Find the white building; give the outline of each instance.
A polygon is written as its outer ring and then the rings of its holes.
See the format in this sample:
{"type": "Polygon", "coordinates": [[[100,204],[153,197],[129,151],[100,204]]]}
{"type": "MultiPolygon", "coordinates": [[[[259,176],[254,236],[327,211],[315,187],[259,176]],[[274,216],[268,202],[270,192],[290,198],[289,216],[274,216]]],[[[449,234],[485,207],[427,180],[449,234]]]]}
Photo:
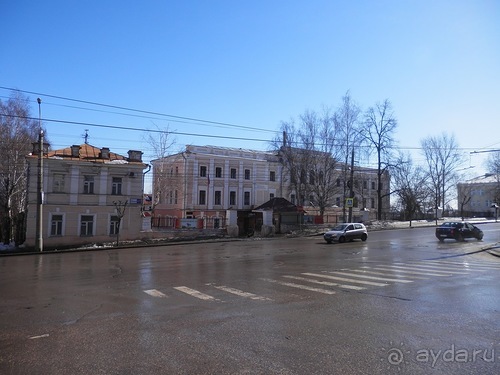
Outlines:
{"type": "Polygon", "coordinates": [[[463,211],[461,216],[486,216],[486,217],[494,215],[495,210],[492,207],[493,204],[500,204],[499,200],[500,196],[500,175],[490,174],[486,174],[457,184],[458,202],[458,207],[459,211],[463,211]]]}

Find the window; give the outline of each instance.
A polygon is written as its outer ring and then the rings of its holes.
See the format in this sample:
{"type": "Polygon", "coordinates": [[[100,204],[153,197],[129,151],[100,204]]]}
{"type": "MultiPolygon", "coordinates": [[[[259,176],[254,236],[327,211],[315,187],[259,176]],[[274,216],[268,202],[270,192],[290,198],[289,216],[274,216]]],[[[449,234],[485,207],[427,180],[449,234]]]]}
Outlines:
{"type": "Polygon", "coordinates": [[[272,199],[276,196],[275,195],[274,193],[270,193],[270,199],[272,199]]]}
{"type": "Polygon", "coordinates": [[[94,176],[90,176],[86,175],[84,176],[84,180],[83,193],[86,194],[94,194],[94,176]]]}
{"type": "Polygon", "coordinates": [[[245,169],[244,172],[244,176],[245,180],[250,180],[250,171],[249,169],[245,169]]]}
{"type": "Polygon", "coordinates": [[[113,177],[112,180],[112,195],[121,195],[122,193],[122,178],[117,177],[113,177]]]}
{"type": "Polygon", "coordinates": [[[244,192],[244,205],[250,205],[250,192],[244,192]]]}
{"type": "Polygon", "coordinates": [[[200,190],[199,193],[199,205],[205,205],[206,203],[206,191],[204,190],[200,190]]]}
{"type": "Polygon", "coordinates": [[[174,192],[174,204],[177,204],[178,202],[178,192],[176,189],[174,192]]]}
{"type": "Polygon", "coordinates": [[[270,173],[269,180],[271,181],[275,181],[276,179],[276,175],[275,171],[270,171],[270,173]]]}
{"type": "Polygon", "coordinates": [[[114,215],[110,217],[109,235],[117,235],[119,232],[119,220],[118,216],[114,215]]]}
{"type": "Polygon", "coordinates": [[[342,180],[338,179],[336,181],[336,186],[339,187],[340,187],[341,181],[342,180]]]}
{"type": "Polygon", "coordinates": [[[170,191],[169,194],[169,201],[168,199],[169,204],[173,204],[173,191],[170,191]]]}
{"type": "Polygon", "coordinates": [[[367,189],[367,181],[365,180],[363,180],[363,189],[367,189]]]}
{"type": "Polygon", "coordinates": [[[291,194],[290,199],[291,203],[294,204],[295,204],[296,198],[295,194],[291,194]]]}
{"type": "Polygon", "coordinates": [[[215,170],[215,177],[218,178],[222,178],[222,168],[220,167],[216,167],[215,170]]]}
{"type": "Polygon", "coordinates": [[[207,167],[205,166],[200,166],[200,177],[207,177],[207,167]]]}
{"type": "Polygon", "coordinates": [[[93,234],[94,216],[92,215],[82,215],[80,219],[80,235],[83,236],[92,236],[93,234]]]}
{"type": "Polygon", "coordinates": [[[214,196],[214,204],[217,205],[221,205],[222,200],[222,196],[221,191],[215,191],[214,196]]]}
{"type": "Polygon", "coordinates": [[[371,201],[371,208],[374,209],[375,207],[375,198],[372,198],[371,201]]]}
{"type": "Polygon", "coordinates": [[[63,215],[59,214],[53,214],[51,218],[51,228],[50,235],[53,236],[62,236],[63,219],[63,215]]]}
{"type": "Polygon", "coordinates": [[[65,175],[63,174],[56,174],[58,173],[54,174],[53,183],[53,192],[64,192],[65,182],[65,175]]]}
{"type": "Polygon", "coordinates": [[[375,181],[372,181],[371,184],[371,189],[374,190],[375,190],[375,181]]]}
{"type": "Polygon", "coordinates": [[[236,177],[237,173],[236,168],[231,168],[230,171],[230,178],[232,179],[236,179],[236,177]]]}
{"type": "Polygon", "coordinates": [[[229,200],[229,204],[232,205],[236,205],[236,193],[235,191],[231,191],[230,193],[229,200]]]}
{"type": "Polygon", "coordinates": [[[309,184],[314,185],[315,183],[315,173],[314,171],[310,171],[309,174],[309,184]]]}
{"type": "Polygon", "coordinates": [[[366,198],[363,198],[363,208],[366,208],[367,200],[366,198]]]}
{"type": "Polygon", "coordinates": [[[336,206],[339,207],[340,207],[340,197],[336,197],[336,206]]]}
{"type": "Polygon", "coordinates": [[[179,169],[176,165],[175,170],[175,175],[178,176],[179,169]]]}

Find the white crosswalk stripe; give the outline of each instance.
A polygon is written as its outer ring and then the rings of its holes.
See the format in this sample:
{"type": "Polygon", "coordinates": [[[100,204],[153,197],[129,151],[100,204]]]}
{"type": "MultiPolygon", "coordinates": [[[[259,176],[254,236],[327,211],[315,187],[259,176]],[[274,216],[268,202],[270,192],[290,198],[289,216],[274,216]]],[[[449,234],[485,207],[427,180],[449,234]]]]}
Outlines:
{"type": "Polygon", "coordinates": [[[234,288],[221,285],[216,285],[208,282],[207,286],[211,286],[217,289],[236,295],[241,297],[248,298],[253,300],[268,301],[272,301],[272,299],[265,297],[259,296],[255,294],[247,292],[234,288]]]}
{"type": "Polygon", "coordinates": [[[355,273],[345,272],[336,271],[332,271],[328,273],[345,276],[362,278],[374,280],[403,283],[409,283],[413,282],[412,280],[400,279],[389,278],[385,278],[374,276],[364,275],[360,275],[355,273]]]}
{"type": "Polygon", "coordinates": [[[320,288],[316,288],[304,285],[293,283],[288,282],[284,282],[279,280],[264,278],[259,279],[261,280],[273,283],[277,283],[277,284],[289,287],[312,291],[331,295],[337,293],[334,291],[320,288]]]}
{"type": "Polygon", "coordinates": [[[330,275],[323,274],[309,273],[301,273],[304,275],[308,276],[312,276],[329,279],[341,281],[349,283],[361,284],[375,286],[385,286],[389,284],[384,283],[380,283],[371,281],[359,280],[348,278],[341,277],[330,275]]]}
{"type": "Polygon", "coordinates": [[[454,274],[467,274],[469,270],[464,270],[450,269],[450,267],[440,266],[430,265],[418,263],[417,264],[409,263],[394,263],[395,266],[404,265],[411,265],[413,269],[420,270],[427,270],[432,271],[449,273],[454,274]]]}
{"type": "Polygon", "coordinates": [[[181,286],[177,287],[174,287],[174,289],[199,299],[209,301],[219,301],[220,303],[220,300],[215,298],[215,297],[205,294],[194,289],[189,288],[185,286],[181,286]]]}
{"type": "Polygon", "coordinates": [[[153,297],[165,298],[168,296],[163,293],[155,289],[152,289],[148,290],[144,290],[145,293],[153,297]]]}
{"type": "Polygon", "coordinates": [[[341,288],[355,290],[363,290],[367,288],[363,287],[344,284],[340,284],[326,281],[322,281],[303,277],[297,276],[288,275],[284,275],[283,277],[300,281],[306,281],[304,282],[314,283],[327,286],[337,286],[341,288]]]}
{"type": "Polygon", "coordinates": [[[360,268],[362,268],[385,271],[401,273],[406,275],[407,274],[413,275],[432,276],[451,276],[448,274],[437,273],[418,271],[411,271],[411,267],[409,271],[409,269],[405,269],[393,268],[390,266],[382,266],[372,267],[364,266],[360,268]]]}
{"type": "Polygon", "coordinates": [[[407,271],[411,271],[412,274],[417,274],[433,276],[444,277],[452,276],[452,274],[448,272],[442,272],[434,271],[427,269],[420,269],[415,267],[403,266],[392,265],[388,265],[383,267],[386,269],[395,270],[407,271]]]}
{"type": "Polygon", "coordinates": [[[402,278],[403,277],[406,279],[424,280],[428,279],[427,277],[411,275],[398,275],[397,272],[392,271],[388,274],[387,272],[383,272],[371,271],[365,270],[368,269],[373,269],[369,267],[365,267],[367,269],[346,269],[344,270],[351,272],[377,275],[386,276],[390,275],[392,277],[402,278]]]}

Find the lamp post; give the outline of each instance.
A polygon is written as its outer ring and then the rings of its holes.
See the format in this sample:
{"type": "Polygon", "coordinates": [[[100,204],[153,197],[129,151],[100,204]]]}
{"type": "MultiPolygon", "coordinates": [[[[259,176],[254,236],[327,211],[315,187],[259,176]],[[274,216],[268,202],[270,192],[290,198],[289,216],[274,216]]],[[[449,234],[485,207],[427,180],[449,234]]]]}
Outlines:
{"type": "Polygon", "coordinates": [[[38,167],[37,190],[37,206],[36,229],[36,251],[43,252],[43,165],[44,137],[43,130],[41,124],[41,104],[42,100],[39,98],[37,98],[39,109],[39,127],[38,150],[38,167]]]}

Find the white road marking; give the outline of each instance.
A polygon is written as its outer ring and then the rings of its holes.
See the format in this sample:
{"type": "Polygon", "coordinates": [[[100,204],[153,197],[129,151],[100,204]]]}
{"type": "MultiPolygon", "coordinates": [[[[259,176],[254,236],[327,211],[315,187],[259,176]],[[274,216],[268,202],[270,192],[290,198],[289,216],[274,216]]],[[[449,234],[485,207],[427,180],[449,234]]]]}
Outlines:
{"type": "Polygon", "coordinates": [[[215,288],[241,297],[249,298],[253,300],[270,301],[272,301],[272,299],[265,297],[259,296],[255,294],[247,292],[237,289],[221,285],[215,285],[211,283],[209,283],[205,285],[211,286],[215,288]]]}
{"type": "Polygon", "coordinates": [[[151,289],[149,290],[144,290],[145,293],[149,295],[155,297],[164,298],[168,297],[165,294],[155,289],[151,289]]]}
{"type": "Polygon", "coordinates": [[[454,274],[464,274],[459,272],[453,271],[449,271],[437,269],[426,268],[418,266],[400,265],[390,265],[389,267],[393,268],[402,269],[406,269],[423,272],[431,272],[438,273],[443,275],[450,276],[454,274]]]}
{"type": "MultiPolygon", "coordinates": [[[[344,269],[347,271],[352,272],[356,272],[370,274],[385,276],[395,277],[399,278],[403,276],[395,274],[394,275],[394,271],[389,271],[389,273],[385,272],[368,271],[364,269],[344,269]]],[[[408,275],[402,275],[406,278],[424,280],[428,279],[428,278],[420,276],[408,275]]],[[[368,269],[372,269],[369,267],[362,267],[368,269]]]]}
{"type": "Polygon", "coordinates": [[[29,337],[30,340],[44,338],[49,337],[49,334],[42,334],[44,335],[33,336],[29,337]]]}
{"type": "Polygon", "coordinates": [[[393,272],[408,274],[412,274],[430,276],[451,276],[448,274],[442,274],[426,272],[411,271],[405,270],[395,269],[387,267],[370,267],[364,266],[360,268],[368,268],[376,270],[386,271],[393,272]]]}
{"type": "Polygon", "coordinates": [[[489,270],[490,269],[499,269],[500,267],[499,265],[490,264],[484,263],[474,263],[466,262],[462,263],[449,261],[425,261],[427,262],[435,264],[449,265],[452,266],[459,267],[462,269],[469,269],[473,268],[475,269],[480,268],[489,270]]]}
{"type": "Polygon", "coordinates": [[[189,288],[185,286],[180,286],[178,287],[174,287],[174,289],[199,299],[209,301],[221,301],[211,296],[198,291],[194,289],[189,288]]]}
{"type": "Polygon", "coordinates": [[[312,273],[303,273],[303,275],[309,276],[313,276],[335,280],[347,282],[351,283],[355,283],[368,285],[377,286],[385,286],[388,284],[361,280],[357,280],[328,275],[312,273]]]}
{"type": "Polygon", "coordinates": [[[411,280],[397,279],[389,278],[385,278],[374,276],[364,275],[360,275],[353,273],[335,271],[331,271],[328,273],[335,274],[345,276],[351,276],[355,277],[368,279],[375,280],[391,282],[408,283],[414,282],[411,280]]]}
{"type": "Polygon", "coordinates": [[[261,280],[279,284],[285,286],[301,289],[311,291],[317,292],[330,295],[337,293],[334,291],[328,290],[320,288],[316,288],[294,283],[285,282],[277,280],[264,278],[259,279],[261,280]]]}
{"type": "Polygon", "coordinates": [[[313,279],[297,276],[285,275],[282,277],[286,278],[309,282],[327,286],[336,286],[347,289],[358,290],[363,290],[367,288],[362,287],[349,285],[341,284],[325,281],[321,281],[313,279]]]}
{"type": "Polygon", "coordinates": [[[415,269],[420,270],[430,271],[441,272],[456,274],[467,274],[469,270],[458,270],[447,266],[429,265],[417,263],[394,263],[394,265],[403,265],[410,266],[415,269]]]}
{"type": "Polygon", "coordinates": [[[395,271],[406,273],[421,275],[433,276],[446,277],[452,276],[452,274],[448,273],[444,273],[442,272],[438,273],[437,271],[433,272],[430,271],[432,270],[417,270],[411,267],[397,266],[393,266],[392,265],[388,266],[379,267],[376,269],[381,269],[395,271]]]}

